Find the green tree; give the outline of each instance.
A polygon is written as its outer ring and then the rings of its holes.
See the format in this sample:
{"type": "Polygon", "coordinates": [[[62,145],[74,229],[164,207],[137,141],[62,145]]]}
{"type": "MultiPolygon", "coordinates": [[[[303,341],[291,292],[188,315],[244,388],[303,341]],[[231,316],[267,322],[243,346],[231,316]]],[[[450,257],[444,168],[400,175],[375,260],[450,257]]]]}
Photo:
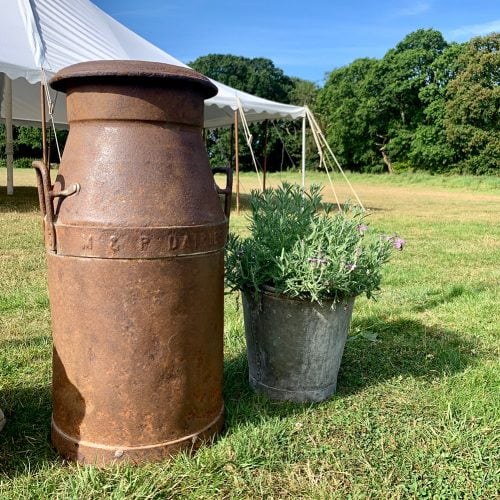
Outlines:
{"type": "MultiPolygon", "coordinates": [[[[42,158],[42,132],[40,127],[13,126],[14,160],[20,160],[23,158],[42,158]]],[[[47,138],[50,145],[51,158],[51,162],[58,162],[57,152],[52,130],[50,127],[47,131],[47,138]]],[[[5,159],[5,126],[0,124],[0,158],[5,159]]],[[[57,133],[58,140],[62,151],[68,134],[67,130],[58,130],[57,133]]],[[[19,162],[25,164],[30,164],[30,162],[19,162]]]]}
{"type": "Polygon", "coordinates": [[[446,49],[447,45],[440,32],[433,30],[418,30],[406,36],[394,49],[389,50],[381,60],[369,59],[359,59],[347,66],[333,71],[319,97],[319,106],[322,110],[329,138],[345,165],[353,169],[381,170],[385,167],[389,171],[409,160],[409,154],[416,129],[423,119],[424,106],[420,98],[420,91],[433,82],[432,64],[446,49]]]}
{"type": "Polygon", "coordinates": [[[338,69],[331,72],[324,87],[319,93],[316,105],[316,111],[321,120],[321,124],[326,131],[327,139],[338,157],[339,161],[347,167],[354,170],[360,170],[380,162],[376,146],[377,138],[377,129],[374,125],[373,117],[375,116],[377,103],[375,97],[370,95],[370,82],[374,80],[374,74],[380,63],[375,59],[356,59],[349,65],[338,69]]]}
{"type": "Polygon", "coordinates": [[[483,173],[500,174],[500,33],[494,33],[487,36],[472,39],[458,58],[458,70],[455,78],[448,83],[447,90],[446,117],[444,121],[448,142],[457,150],[459,158],[458,166],[460,170],[466,173],[485,174],[483,173]]]}
{"type": "MultiPolygon", "coordinates": [[[[198,58],[189,65],[194,69],[213,79],[242,91],[264,98],[284,103],[304,104],[303,99],[311,103],[315,97],[316,88],[314,84],[298,78],[290,78],[269,59],[259,58],[252,59],[233,55],[212,54],[198,58]]],[[[266,139],[266,124],[251,124],[250,129],[253,137],[252,146],[258,162],[262,165],[265,152],[265,144],[267,143],[267,163],[269,171],[298,166],[300,162],[300,132],[300,125],[292,122],[280,120],[267,125],[267,142],[266,139]]],[[[211,164],[216,165],[227,164],[230,160],[231,133],[229,129],[210,130],[207,139],[207,147],[211,164]]],[[[240,138],[240,164],[242,169],[253,169],[250,151],[241,133],[240,138]]]]}
{"type": "Polygon", "coordinates": [[[283,71],[275,66],[271,60],[263,58],[249,58],[226,54],[210,54],[198,58],[193,62],[189,64],[192,68],[201,73],[220,82],[243,91],[268,99],[285,103],[289,103],[289,93],[293,86],[293,82],[291,78],[285,75],[283,71]]]}
{"type": "Polygon", "coordinates": [[[318,86],[313,82],[295,77],[291,78],[293,85],[290,90],[288,95],[290,104],[302,106],[306,105],[310,107],[314,106],[319,90],[318,86]]]}
{"type": "Polygon", "coordinates": [[[382,60],[374,75],[375,80],[371,82],[371,94],[377,96],[377,108],[374,118],[377,124],[379,140],[377,144],[383,160],[389,171],[393,171],[393,162],[405,163],[408,161],[412,143],[416,129],[423,120],[424,106],[420,98],[422,89],[431,84],[433,80],[432,64],[443,52],[448,45],[440,32],[432,29],[425,30],[421,29],[406,36],[395,48],[388,51],[382,60]]]}
{"type": "Polygon", "coordinates": [[[447,113],[446,105],[448,84],[456,77],[459,65],[459,57],[467,45],[452,43],[443,52],[430,66],[430,72],[432,76],[428,84],[421,88],[419,97],[424,107],[422,117],[415,131],[408,156],[411,164],[418,169],[425,169],[436,172],[445,172],[453,169],[458,159],[458,152],[448,140],[445,124],[447,113]]]}

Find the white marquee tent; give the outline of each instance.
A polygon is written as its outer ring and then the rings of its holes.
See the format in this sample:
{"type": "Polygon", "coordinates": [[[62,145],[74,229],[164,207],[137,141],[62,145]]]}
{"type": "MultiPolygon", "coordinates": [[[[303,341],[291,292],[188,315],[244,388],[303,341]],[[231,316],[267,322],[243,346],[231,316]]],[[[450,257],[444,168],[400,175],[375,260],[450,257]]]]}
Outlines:
{"type": "MultiPolygon", "coordinates": [[[[62,127],[66,125],[65,96],[48,90],[47,81],[60,69],[75,63],[92,60],[143,60],[185,66],[184,64],[131,31],[98,8],[89,0],[0,0],[0,120],[6,122],[7,182],[7,194],[13,194],[12,145],[12,124],[39,125],[41,121],[40,83],[44,84],[52,125],[62,127]]],[[[328,173],[328,162],[333,169],[335,164],[351,188],[350,184],[313,115],[307,107],[292,106],[260,98],[213,81],[218,88],[218,94],[205,103],[205,128],[214,128],[232,125],[240,114],[247,141],[250,146],[247,123],[269,119],[293,119],[302,118],[302,185],[305,183],[306,120],[308,121],[320,156],[320,168],[323,164],[328,173]]],[[[352,190],[358,202],[362,205],[356,193],[352,190]]],[[[332,181],[328,174],[331,186],[334,192],[332,181]]]]}
{"type": "MultiPolygon", "coordinates": [[[[134,33],[101,10],[89,0],[0,0],[0,120],[6,123],[7,181],[7,194],[13,194],[12,161],[12,125],[40,125],[41,119],[40,83],[44,84],[52,126],[57,127],[66,127],[65,96],[48,89],[47,82],[55,73],[64,67],[80,62],[92,60],[142,60],[187,66],[181,62],[134,33]]],[[[218,88],[218,94],[205,103],[205,128],[214,128],[232,125],[240,114],[244,123],[282,118],[289,119],[302,118],[303,124],[303,178],[305,170],[305,128],[307,108],[288,105],[257,97],[212,80],[218,88]]]]}
{"type": "MultiPolygon", "coordinates": [[[[93,60],[141,60],[166,63],[185,67],[186,65],[134,33],[98,8],[89,0],[0,0],[0,120],[6,124],[7,180],[7,194],[13,194],[12,143],[12,123],[19,125],[39,125],[42,120],[40,92],[42,82],[49,105],[49,112],[53,127],[63,127],[67,125],[66,118],[65,95],[48,89],[47,81],[60,69],[75,63],[93,60]]],[[[205,128],[216,128],[237,124],[240,115],[247,142],[251,148],[251,138],[247,124],[251,122],[278,119],[302,119],[302,186],[305,182],[306,120],[309,124],[320,158],[320,167],[338,168],[351,188],[350,184],[313,115],[307,107],[288,105],[257,97],[212,80],[218,88],[218,94],[205,102],[205,128]]],[[[358,202],[362,205],[356,193],[352,190],[358,202]]],[[[239,185],[237,180],[237,207],[239,185]]],[[[258,173],[257,164],[254,157],[254,165],[258,173]]],[[[331,186],[334,192],[332,181],[328,173],[331,186]]],[[[236,167],[238,179],[238,161],[236,167]]]]}
{"type": "MultiPolygon", "coordinates": [[[[88,0],[0,0],[0,71],[12,80],[12,115],[14,124],[36,125],[40,123],[40,93],[39,82],[48,79],[63,67],[83,61],[105,59],[131,59],[161,62],[182,66],[184,64],[131,31],[101,10],[88,0]]],[[[248,122],[282,118],[295,119],[305,116],[305,108],[278,103],[257,97],[214,81],[219,90],[218,95],[206,102],[205,117],[205,127],[212,128],[231,125],[234,121],[234,114],[240,102],[248,122]]],[[[52,94],[54,104],[54,122],[63,127],[66,122],[65,96],[52,94]]],[[[5,102],[1,102],[0,116],[5,119],[5,102]]]]}

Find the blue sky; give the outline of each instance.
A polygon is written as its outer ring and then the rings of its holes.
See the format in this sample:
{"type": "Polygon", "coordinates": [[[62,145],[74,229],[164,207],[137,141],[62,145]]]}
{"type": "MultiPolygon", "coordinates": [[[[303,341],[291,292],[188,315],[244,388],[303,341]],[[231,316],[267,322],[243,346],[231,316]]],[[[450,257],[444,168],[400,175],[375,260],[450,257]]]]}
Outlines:
{"type": "Polygon", "coordinates": [[[308,0],[266,0],[241,1],[213,0],[92,0],[101,8],[116,19],[154,44],[186,63],[209,53],[228,53],[250,57],[268,57],[287,74],[322,83],[327,72],[360,57],[380,57],[407,34],[419,28],[434,28],[440,30],[448,41],[464,41],[474,36],[500,30],[500,0],[402,0],[398,1],[380,0],[308,0]]]}

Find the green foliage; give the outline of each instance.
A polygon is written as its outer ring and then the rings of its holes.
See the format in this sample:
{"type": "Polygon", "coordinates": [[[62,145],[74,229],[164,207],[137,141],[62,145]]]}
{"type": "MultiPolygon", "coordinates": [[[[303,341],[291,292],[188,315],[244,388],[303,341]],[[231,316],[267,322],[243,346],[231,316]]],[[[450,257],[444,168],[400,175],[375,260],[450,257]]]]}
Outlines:
{"type": "Polygon", "coordinates": [[[333,71],[319,97],[318,104],[327,125],[328,138],[336,148],[345,165],[356,170],[379,170],[375,167],[385,165],[389,171],[393,171],[392,163],[396,161],[403,162],[408,160],[408,155],[415,131],[422,118],[422,103],[419,96],[421,89],[432,80],[430,66],[447,46],[441,34],[434,30],[419,30],[410,34],[393,49],[389,50],[382,60],[370,59],[358,59],[346,67],[333,71]]]}
{"type": "Polygon", "coordinates": [[[377,148],[377,128],[373,119],[376,103],[370,97],[369,82],[374,80],[374,74],[379,62],[374,59],[357,59],[348,66],[341,68],[330,73],[328,80],[324,87],[319,93],[315,109],[321,119],[321,124],[325,128],[328,141],[342,164],[353,170],[362,170],[369,166],[380,164],[380,157],[377,148]]]}
{"type": "MultiPolygon", "coordinates": [[[[269,59],[261,58],[252,59],[233,55],[211,54],[199,58],[189,64],[192,68],[209,77],[239,90],[278,102],[302,105],[313,103],[318,90],[315,84],[298,78],[290,78],[269,59]]],[[[253,138],[252,148],[261,167],[264,163],[264,157],[267,152],[267,167],[269,171],[282,170],[299,167],[301,155],[300,123],[278,120],[273,123],[250,124],[250,130],[253,138]]],[[[231,162],[231,130],[227,129],[211,130],[207,137],[207,149],[212,166],[226,165],[231,162]]],[[[251,154],[241,130],[240,131],[240,166],[242,170],[254,170],[251,154]]],[[[315,158],[313,153],[309,161],[314,162],[315,158]]],[[[314,151],[311,146],[310,151],[314,151]]]]}
{"type": "MultiPolygon", "coordinates": [[[[14,126],[13,128],[14,158],[25,157],[35,157],[40,158],[42,155],[42,134],[40,128],[19,126],[19,127],[14,126]]],[[[5,156],[5,144],[6,138],[4,125],[0,125],[0,155],[3,159],[5,156]]]]}
{"type": "Polygon", "coordinates": [[[457,172],[477,174],[500,174],[500,135],[499,131],[500,87],[500,69],[499,34],[474,39],[465,44],[448,44],[437,30],[415,30],[380,59],[359,59],[347,66],[333,71],[318,96],[316,108],[321,115],[330,142],[345,166],[353,170],[374,172],[384,170],[394,172],[411,169],[424,169],[436,172],[457,172]]]}
{"type": "Polygon", "coordinates": [[[243,91],[268,99],[286,103],[289,102],[289,93],[293,86],[291,78],[285,75],[283,71],[275,66],[271,60],[263,58],[256,58],[252,59],[244,57],[226,54],[211,54],[198,58],[189,64],[193,69],[220,82],[243,91]]]}
{"type": "Polygon", "coordinates": [[[33,161],[39,160],[39,158],[17,158],[15,159],[14,160],[14,167],[17,168],[32,168],[32,165],[33,161]]]}
{"type": "Polygon", "coordinates": [[[306,105],[310,107],[314,106],[319,90],[316,84],[313,82],[295,77],[292,77],[293,86],[289,92],[290,105],[291,104],[302,106],[306,105]]]}
{"type": "Polygon", "coordinates": [[[428,170],[435,172],[444,172],[453,170],[458,157],[456,151],[448,140],[445,126],[447,89],[448,85],[456,76],[458,68],[458,61],[460,54],[464,51],[465,44],[458,44],[454,43],[445,48],[441,55],[434,60],[430,67],[431,78],[427,84],[420,89],[419,96],[423,106],[423,115],[414,133],[408,154],[409,161],[416,168],[428,170]]]}
{"type": "Polygon", "coordinates": [[[208,54],[188,64],[194,69],[215,80],[248,93],[257,95],[264,98],[283,102],[289,102],[288,94],[294,85],[291,78],[285,75],[282,70],[276,67],[271,60],[258,57],[254,59],[228,54],[208,54]]]}
{"type": "Polygon", "coordinates": [[[499,173],[500,169],[500,32],[491,35],[472,39],[458,58],[458,64],[459,68],[456,76],[447,87],[447,97],[445,122],[447,138],[457,152],[460,159],[459,166],[463,172],[479,174],[490,173],[499,173]]]}
{"type": "Polygon", "coordinates": [[[34,150],[42,150],[42,132],[40,128],[28,127],[21,126],[17,128],[17,132],[16,143],[18,146],[22,145],[30,148],[34,150]]]}
{"type": "Polygon", "coordinates": [[[5,151],[6,139],[6,135],[5,126],[2,124],[0,124],[0,160],[5,157],[6,152],[5,151]]]}
{"type": "Polygon", "coordinates": [[[257,294],[266,286],[273,287],[279,294],[320,302],[326,299],[336,300],[365,293],[369,298],[379,289],[382,265],[388,261],[392,245],[396,240],[401,248],[404,240],[384,237],[362,223],[367,213],[355,208],[345,208],[334,215],[330,215],[331,205],[323,204],[319,186],[312,186],[308,193],[299,186],[284,183],[280,188],[252,192],[251,201],[250,237],[242,239],[232,235],[226,248],[226,281],[231,290],[248,289],[257,294]]]}
{"type": "MultiPolygon", "coordinates": [[[[31,167],[32,158],[39,159],[42,157],[42,129],[37,127],[13,126],[14,160],[15,166],[21,168],[31,167]]],[[[57,151],[52,130],[48,128],[47,133],[48,142],[50,146],[51,162],[59,162],[57,151]]],[[[5,143],[6,139],[5,132],[5,126],[0,124],[0,161],[5,158],[5,143]]],[[[68,130],[57,130],[57,137],[62,151],[68,134],[68,130]]]]}
{"type": "MultiPolygon", "coordinates": [[[[460,44],[446,42],[440,32],[433,29],[420,29],[409,34],[380,59],[361,58],[331,72],[323,88],[319,89],[313,82],[288,76],[268,58],[249,58],[226,54],[211,54],[197,59],[190,64],[195,70],[232,87],[271,100],[298,105],[308,105],[315,113],[333,150],[344,167],[353,171],[374,173],[425,170],[434,173],[463,174],[500,174],[500,33],[495,33],[460,44]]],[[[299,168],[301,157],[301,120],[291,121],[277,120],[273,122],[250,124],[253,148],[260,170],[265,163],[269,172],[299,168]]],[[[228,128],[208,131],[206,143],[211,165],[217,166],[233,164],[232,131],[228,128]]],[[[35,158],[42,156],[40,128],[14,127],[14,153],[16,158],[35,158]]],[[[240,127],[240,169],[254,170],[250,151],[240,127]]],[[[310,133],[307,139],[307,169],[318,168],[318,157],[313,139],[310,133]]],[[[0,160],[5,157],[5,128],[0,124],[0,160]]],[[[52,163],[58,160],[54,142],[49,130],[52,163]]],[[[67,131],[58,131],[59,141],[63,148],[67,131]]]]}

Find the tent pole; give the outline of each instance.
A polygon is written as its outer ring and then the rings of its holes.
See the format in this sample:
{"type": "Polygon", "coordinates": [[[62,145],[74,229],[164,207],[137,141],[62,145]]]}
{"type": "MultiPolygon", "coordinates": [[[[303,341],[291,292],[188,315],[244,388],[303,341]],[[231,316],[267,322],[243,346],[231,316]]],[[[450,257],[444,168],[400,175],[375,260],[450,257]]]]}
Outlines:
{"type": "Polygon", "coordinates": [[[49,165],[50,165],[51,151],[52,132],[50,126],[47,131],[48,135],[47,142],[47,156],[49,165]]]}
{"type": "Polygon", "coordinates": [[[41,117],[42,139],[43,162],[46,166],[48,164],[47,143],[46,117],[45,94],[45,87],[42,82],[40,85],[40,95],[41,117]]]}
{"type": "Polygon", "coordinates": [[[7,178],[7,195],[14,195],[13,180],[13,136],[12,113],[12,81],[6,74],[4,79],[5,85],[5,120],[6,134],[7,178]]]}
{"type": "Polygon", "coordinates": [[[236,178],[236,211],[238,215],[240,212],[240,193],[239,170],[239,151],[238,128],[238,110],[236,110],[234,114],[234,130],[235,152],[235,156],[236,178]]]}
{"type": "Polygon", "coordinates": [[[235,166],[234,155],[234,122],[231,126],[230,133],[230,138],[231,136],[230,143],[230,165],[233,170],[234,170],[235,166]]]}
{"type": "Polygon", "coordinates": [[[302,187],[305,188],[305,181],[306,159],[306,115],[304,115],[302,122],[302,187]]]}
{"type": "Polygon", "coordinates": [[[268,120],[265,120],[265,133],[264,148],[263,169],[263,190],[267,189],[266,188],[266,183],[267,163],[267,156],[268,136],[268,120]]]}

